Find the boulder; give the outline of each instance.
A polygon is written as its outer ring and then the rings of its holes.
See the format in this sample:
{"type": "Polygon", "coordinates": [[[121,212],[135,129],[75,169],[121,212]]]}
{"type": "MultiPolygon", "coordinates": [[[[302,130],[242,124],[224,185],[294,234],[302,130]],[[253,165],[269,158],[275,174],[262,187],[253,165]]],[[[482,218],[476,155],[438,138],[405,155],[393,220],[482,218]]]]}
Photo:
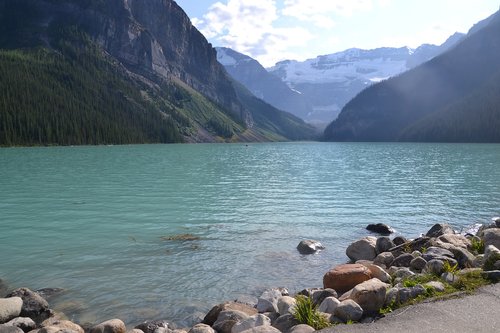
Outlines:
{"type": "Polygon", "coordinates": [[[471,242],[468,238],[463,235],[457,234],[445,234],[438,237],[438,240],[444,243],[448,243],[461,248],[467,248],[471,246],[471,242]]]}
{"type": "Polygon", "coordinates": [[[282,315],[275,320],[272,325],[275,328],[282,332],[286,332],[291,328],[296,325],[300,324],[294,317],[293,315],[289,314],[284,314],[286,315],[282,315]]]}
{"type": "Polygon", "coordinates": [[[449,284],[452,284],[458,281],[458,279],[459,279],[457,275],[450,272],[445,272],[441,274],[441,279],[449,284]]]}
{"type": "Polygon", "coordinates": [[[415,257],[410,263],[410,268],[418,272],[420,272],[424,269],[427,262],[424,258],[420,257],[415,257]]]}
{"type": "Polygon", "coordinates": [[[126,333],[126,327],[124,323],[124,322],[119,319],[113,319],[101,323],[92,327],[90,330],[90,333],[126,333]]]}
{"type": "Polygon", "coordinates": [[[282,297],[282,294],[280,290],[276,289],[272,289],[264,292],[262,294],[258,299],[257,303],[256,308],[259,313],[270,312],[278,312],[278,308],[277,303],[278,303],[278,299],[282,297]]]}
{"type": "Polygon", "coordinates": [[[19,328],[23,331],[26,332],[30,332],[30,331],[35,329],[37,325],[36,324],[31,318],[25,317],[18,317],[13,319],[6,323],[6,325],[10,326],[14,326],[19,328]]]}
{"type": "Polygon", "coordinates": [[[172,328],[172,323],[171,325],[168,321],[162,320],[157,320],[153,321],[147,321],[136,326],[134,328],[141,330],[145,333],[155,333],[156,330],[164,329],[168,331],[168,330],[172,328]]]}
{"type": "Polygon", "coordinates": [[[231,332],[232,333],[241,333],[241,332],[255,328],[259,326],[271,326],[271,319],[266,316],[262,314],[258,314],[238,322],[232,327],[231,332]]]}
{"type": "Polygon", "coordinates": [[[378,223],[376,224],[370,224],[365,228],[368,230],[372,232],[377,233],[383,235],[389,235],[395,231],[389,226],[383,223],[378,223]]]}
{"type": "Polygon", "coordinates": [[[67,320],[58,320],[54,319],[54,320],[49,319],[49,320],[44,321],[40,330],[39,333],[84,333],[84,329],[79,325],[67,320]]]}
{"type": "Polygon", "coordinates": [[[288,296],[283,296],[278,299],[277,305],[278,309],[278,313],[282,315],[287,313],[291,313],[293,310],[296,304],[296,299],[292,297],[288,296]]]}
{"type": "Polygon", "coordinates": [[[445,257],[454,258],[454,256],[452,252],[448,250],[442,248],[436,247],[429,247],[426,252],[421,256],[427,261],[441,257],[445,257]]]}
{"type": "Polygon", "coordinates": [[[346,254],[352,261],[363,260],[373,260],[377,256],[376,249],[376,238],[374,237],[368,236],[354,242],[350,244],[346,250],[346,254]]]}
{"type": "Polygon", "coordinates": [[[500,217],[496,217],[492,219],[494,221],[497,228],[500,228],[500,217]]]}
{"type": "Polygon", "coordinates": [[[396,246],[392,240],[388,237],[378,237],[376,243],[376,252],[380,254],[381,253],[389,251],[392,248],[396,246]]]}
{"type": "Polygon", "coordinates": [[[240,333],[281,333],[281,331],[271,326],[259,326],[242,332],[240,333]]]}
{"type": "Polygon", "coordinates": [[[459,267],[463,268],[468,267],[472,267],[475,259],[475,256],[465,248],[461,247],[454,246],[449,249],[453,254],[454,258],[457,260],[459,267]]]}
{"type": "Polygon", "coordinates": [[[385,283],[387,283],[391,281],[391,276],[381,267],[377,265],[373,264],[364,264],[364,266],[368,268],[372,276],[372,278],[376,278],[385,283]]]}
{"type": "Polygon", "coordinates": [[[287,333],[311,333],[315,331],[316,330],[312,327],[308,325],[304,324],[298,324],[300,325],[293,326],[293,327],[289,329],[287,333]]]}
{"type": "Polygon", "coordinates": [[[32,319],[36,322],[41,322],[46,319],[49,318],[51,313],[49,307],[48,303],[45,299],[35,292],[29,289],[25,288],[18,288],[7,295],[7,297],[19,297],[23,300],[23,304],[21,312],[21,317],[28,317],[32,319]]]}
{"type": "Polygon", "coordinates": [[[484,263],[484,254],[480,254],[476,256],[473,262],[472,267],[477,268],[483,267],[484,263]]]}
{"type": "Polygon", "coordinates": [[[427,237],[438,237],[447,234],[454,234],[454,231],[452,227],[448,224],[435,224],[426,234],[427,237]]]}
{"type": "Polygon", "coordinates": [[[303,240],[298,244],[297,249],[299,253],[307,255],[308,254],[313,254],[317,252],[318,251],[325,249],[325,248],[320,242],[313,240],[303,240]]]}
{"type": "Polygon", "coordinates": [[[225,311],[222,311],[219,315],[216,321],[211,327],[219,333],[231,333],[233,326],[237,323],[247,319],[250,317],[245,313],[235,310],[229,310],[225,311]]]}
{"type": "Polygon", "coordinates": [[[394,255],[390,252],[384,252],[379,254],[378,254],[376,258],[373,260],[373,264],[383,267],[384,267],[388,268],[394,259],[394,255]]]}
{"type": "Polygon", "coordinates": [[[433,288],[436,292],[443,292],[445,291],[445,287],[443,283],[438,281],[431,281],[429,282],[424,284],[424,287],[429,287],[433,288]]]}
{"type": "Polygon", "coordinates": [[[326,273],[323,278],[323,282],[324,288],[331,288],[335,290],[339,293],[343,293],[351,289],[358,284],[368,280],[372,278],[370,271],[367,267],[359,264],[345,264],[337,266],[331,270],[326,273]]]}
{"type": "Polygon", "coordinates": [[[12,297],[8,298],[0,298],[0,324],[7,322],[14,318],[18,317],[21,313],[23,304],[23,300],[19,297],[12,297]]]}
{"type": "Polygon", "coordinates": [[[481,273],[482,277],[496,283],[500,282],[500,270],[493,270],[491,271],[486,271],[481,273]]]}
{"type": "Polygon", "coordinates": [[[363,314],[363,310],[360,305],[358,305],[354,300],[349,299],[344,301],[343,301],[336,307],[334,315],[340,319],[344,322],[353,321],[359,321],[363,314]]]}
{"type": "Polygon", "coordinates": [[[421,285],[417,285],[415,286],[410,288],[410,295],[412,299],[414,299],[426,293],[426,289],[421,285]]]}
{"type": "Polygon", "coordinates": [[[23,333],[23,331],[19,328],[17,327],[4,324],[0,324],[0,333],[23,333]]]}
{"type": "Polygon", "coordinates": [[[225,302],[227,303],[222,303],[213,307],[207,314],[201,323],[211,326],[213,325],[222,311],[235,310],[243,312],[250,316],[254,315],[258,313],[255,308],[248,305],[239,303],[231,302],[225,302]]]}
{"type": "Polygon", "coordinates": [[[391,273],[390,274],[395,277],[393,278],[398,278],[403,279],[415,275],[409,268],[405,267],[398,267],[392,266],[391,269],[393,269],[391,273]]]}
{"type": "Polygon", "coordinates": [[[484,231],[483,236],[483,240],[486,248],[489,244],[494,246],[498,249],[500,249],[500,228],[495,228],[493,229],[489,229],[484,231]]]}
{"type": "Polygon", "coordinates": [[[340,304],[340,302],[337,298],[333,297],[328,297],[323,300],[323,302],[319,305],[318,310],[321,312],[334,315],[336,307],[340,304]]]}
{"type": "Polygon", "coordinates": [[[396,258],[394,260],[391,264],[391,266],[402,267],[410,267],[410,264],[411,262],[414,258],[412,254],[408,253],[403,253],[405,254],[402,254],[396,258]]]}
{"type": "Polygon", "coordinates": [[[440,260],[436,259],[431,259],[433,260],[428,261],[424,269],[425,272],[439,276],[444,272],[444,262],[440,260]]]}
{"type": "Polygon", "coordinates": [[[492,245],[485,246],[485,250],[483,262],[483,268],[485,271],[494,270],[495,268],[495,263],[500,260],[500,250],[496,247],[492,245]]]}
{"type": "Polygon", "coordinates": [[[355,286],[352,290],[349,298],[356,302],[363,309],[364,313],[371,313],[378,312],[379,309],[383,307],[385,300],[386,295],[386,291],[389,285],[375,278],[369,280],[355,286]]]}
{"type": "Polygon", "coordinates": [[[214,329],[208,325],[200,323],[194,326],[190,329],[188,333],[216,333],[214,329]]]}
{"type": "Polygon", "coordinates": [[[392,287],[386,291],[386,298],[384,304],[386,306],[390,306],[396,303],[397,305],[399,288],[395,287],[392,287]]]}
{"type": "Polygon", "coordinates": [[[395,245],[398,246],[405,244],[407,241],[408,240],[404,237],[402,236],[398,236],[396,237],[392,240],[395,245]]]}
{"type": "Polygon", "coordinates": [[[311,297],[314,305],[318,305],[322,303],[324,299],[325,299],[329,297],[338,297],[337,293],[334,289],[330,288],[325,288],[327,289],[320,289],[313,292],[311,297]]]}

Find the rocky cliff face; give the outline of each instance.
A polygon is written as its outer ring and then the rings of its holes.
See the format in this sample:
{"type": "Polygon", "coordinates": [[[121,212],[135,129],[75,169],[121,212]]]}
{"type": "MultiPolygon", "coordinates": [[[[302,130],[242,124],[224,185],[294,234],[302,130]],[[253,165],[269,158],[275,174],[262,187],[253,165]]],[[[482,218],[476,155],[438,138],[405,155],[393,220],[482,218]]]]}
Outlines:
{"type": "MultiPolygon", "coordinates": [[[[17,0],[16,9],[23,8],[20,3],[24,3],[25,12],[30,18],[29,23],[39,36],[40,41],[50,45],[50,31],[59,25],[77,25],[82,28],[108,52],[130,70],[154,80],[159,78],[170,80],[178,80],[183,82],[225,108],[233,114],[243,119],[250,117],[239,103],[233,87],[224,69],[217,61],[216,52],[201,33],[193,26],[184,11],[172,0],[17,0]]],[[[8,1],[2,0],[0,6],[9,6],[8,1]]],[[[20,33],[17,28],[15,33],[20,33]]]]}

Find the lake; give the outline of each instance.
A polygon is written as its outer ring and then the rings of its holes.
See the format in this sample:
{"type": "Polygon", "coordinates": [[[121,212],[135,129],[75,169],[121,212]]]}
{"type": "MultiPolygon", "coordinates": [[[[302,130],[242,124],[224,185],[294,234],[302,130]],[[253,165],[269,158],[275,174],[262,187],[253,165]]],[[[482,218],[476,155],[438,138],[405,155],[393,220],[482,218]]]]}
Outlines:
{"type": "Polygon", "coordinates": [[[0,278],[6,280],[12,288],[24,286],[34,289],[49,287],[65,288],[67,292],[50,302],[55,309],[65,311],[74,320],[87,323],[119,317],[130,325],[149,319],[169,319],[185,326],[218,303],[246,296],[256,296],[269,287],[286,287],[292,292],[308,287],[321,287],[323,274],[334,265],[346,262],[345,248],[355,239],[371,234],[365,230],[366,224],[382,222],[395,228],[398,236],[417,237],[438,222],[448,222],[458,230],[475,223],[486,223],[500,214],[500,144],[300,143],[265,143],[258,144],[143,145],[123,146],[24,148],[0,148],[0,278]],[[317,239],[327,248],[318,255],[300,256],[295,247],[302,239],[317,239]],[[166,240],[170,236],[190,234],[195,240],[166,240]]]}

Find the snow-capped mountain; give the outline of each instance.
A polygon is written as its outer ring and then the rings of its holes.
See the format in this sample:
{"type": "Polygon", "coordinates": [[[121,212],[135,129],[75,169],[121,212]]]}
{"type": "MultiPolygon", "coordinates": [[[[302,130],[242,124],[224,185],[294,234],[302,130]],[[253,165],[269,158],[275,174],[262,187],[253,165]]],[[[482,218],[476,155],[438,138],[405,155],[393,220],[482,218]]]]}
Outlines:
{"type": "Polygon", "coordinates": [[[216,48],[217,54],[217,59],[225,68],[228,73],[237,81],[243,85],[257,97],[263,100],[277,108],[291,113],[302,119],[307,119],[308,114],[312,113],[312,107],[307,101],[302,94],[293,90],[279,78],[271,74],[258,62],[254,59],[228,48],[216,48]]]}
{"type": "Polygon", "coordinates": [[[371,50],[364,50],[355,48],[333,54],[320,56],[302,62],[290,60],[279,62],[267,71],[279,78],[295,91],[300,92],[303,96],[312,106],[312,110],[302,119],[314,124],[329,122],[336,118],[343,106],[365,88],[372,84],[389,78],[417,66],[454,46],[464,35],[457,33],[449,38],[445,43],[440,46],[425,44],[415,49],[406,47],[398,48],[379,48],[371,50]]]}

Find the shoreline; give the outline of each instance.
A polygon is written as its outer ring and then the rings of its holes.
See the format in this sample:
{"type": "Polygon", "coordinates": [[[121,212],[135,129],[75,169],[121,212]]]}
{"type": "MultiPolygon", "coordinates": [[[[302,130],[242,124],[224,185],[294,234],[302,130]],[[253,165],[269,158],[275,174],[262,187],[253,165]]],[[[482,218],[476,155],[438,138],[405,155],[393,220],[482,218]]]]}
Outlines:
{"type": "MultiPolygon", "coordinates": [[[[500,218],[494,218],[491,224],[482,226],[475,235],[459,235],[447,224],[436,224],[423,237],[407,240],[400,236],[392,238],[385,236],[376,237],[368,236],[354,242],[345,250],[352,263],[339,265],[324,274],[322,288],[314,287],[302,290],[292,297],[285,288],[267,290],[256,301],[251,298],[238,301],[227,301],[213,307],[204,317],[202,323],[186,328],[178,328],[167,319],[151,321],[127,328],[121,319],[112,319],[103,323],[77,323],[69,321],[66,315],[54,312],[45,298],[55,297],[64,290],[50,288],[34,292],[25,288],[19,288],[4,295],[6,286],[0,278],[0,300],[0,332],[19,333],[53,333],[61,331],[61,326],[70,333],[130,332],[135,333],[240,333],[244,331],[259,332],[308,333],[316,329],[296,321],[299,295],[307,296],[325,319],[332,325],[357,322],[366,323],[374,322],[400,307],[428,298],[435,294],[442,294],[465,276],[496,282],[500,279],[500,218]],[[472,253],[479,241],[483,242],[486,254],[472,253]],[[423,275],[435,277],[435,281],[417,280],[423,275]],[[15,308],[11,314],[7,303],[15,308]],[[26,324],[29,317],[33,323],[26,324]]],[[[302,255],[313,254],[322,249],[322,244],[309,239],[309,248],[297,247],[302,255]]]]}

